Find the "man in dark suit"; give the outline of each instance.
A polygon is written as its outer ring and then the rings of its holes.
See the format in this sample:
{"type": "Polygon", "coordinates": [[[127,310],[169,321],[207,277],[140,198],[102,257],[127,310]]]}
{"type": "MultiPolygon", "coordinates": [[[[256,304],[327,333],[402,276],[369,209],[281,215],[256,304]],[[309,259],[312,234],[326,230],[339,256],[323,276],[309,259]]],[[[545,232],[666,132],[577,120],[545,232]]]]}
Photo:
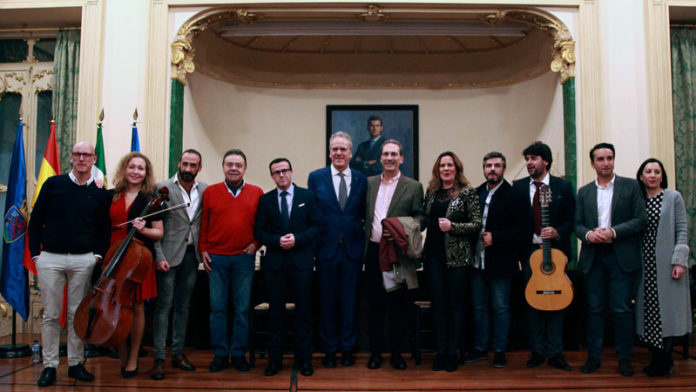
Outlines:
{"type": "Polygon", "coordinates": [[[350,136],[343,132],[337,132],[331,136],[329,143],[329,154],[332,164],[309,174],[308,188],[315,193],[319,210],[322,216],[322,226],[317,249],[317,272],[320,296],[320,333],[324,347],[325,356],[322,362],[325,367],[332,368],[337,366],[336,352],[340,349],[342,366],[350,366],[355,363],[352,353],[356,342],[355,309],[358,278],[361,271],[364,246],[363,222],[367,179],[359,172],[350,169],[348,164],[352,153],[352,144],[350,136]]]}
{"type": "Polygon", "coordinates": [[[366,283],[369,301],[368,311],[370,347],[371,354],[367,367],[374,370],[382,366],[382,354],[385,347],[385,314],[389,323],[388,348],[391,353],[390,361],[393,368],[401,370],[407,367],[401,353],[407,350],[408,338],[409,311],[408,290],[405,284],[400,284],[386,293],[382,272],[379,265],[379,251],[382,234],[382,219],[390,217],[411,217],[417,220],[421,229],[424,215],[422,203],[423,199],[423,189],[421,183],[402,175],[399,168],[403,161],[403,148],[397,140],[386,140],[383,145],[380,159],[384,170],[381,175],[369,177],[367,187],[367,200],[365,218],[365,236],[367,243],[365,262],[366,283]]]}
{"type": "Polygon", "coordinates": [[[200,255],[197,249],[201,217],[201,199],[207,184],[194,180],[202,167],[202,158],[199,152],[192,149],[184,151],[178,164],[179,170],[173,177],[158,184],[157,188],[165,187],[169,188],[169,200],[166,207],[187,203],[186,207],[169,211],[163,216],[164,234],[161,240],[155,243],[157,276],[157,297],[153,322],[153,353],[155,358],[149,377],[154,380],[165,379],[164,364],[170,312],[174,309],[172,320],[172,366],[187,371],[195,371],[195,366],[190,363],[182,351],[185,343],[190,301],[197,278],[200,255]]]}
{"type": "Polygon", "coordinates": [[[367,128],[371,138],[359,144],[357,149],[355,155],[350,162],[351,167],[366,176],[378,175],[382,172],[381,155],[382,147],[385,142],[385,138],[381,134],[383,130],[383,126],[382,119],[378,116],[370,116],[367,122],[367,128]]]}
{"type": "Polygon", "coordinates": [[[583,373],[591,373],[597,370],[601,364],[605,309],[608,302],[614,316],[615,336],[615,345],[619,362],[619,372],[625,376],[631,376],[634,372],[631,362],[634,334],[634,313],[632,301],[635,297],[643,261],[640,243],[640,236],[647,222],[645,204],[637,181],[614,175],[614,146],[608,143],[600,143],[590,150],[591,163],[597,174],[597,179],[579,189],[574,223],[576,236],[583,241],[578,267],[585,275],[585,285],[587,289],[588,313],[587,335],[588,359],[581,369],[583,373]]]}
{"type": "Polygon", "coordinates": [[[259,199],[254,232],[258,241],[267,247],[261,267],[263,271],[269,299],[269,330],[268,341],[269,363],[265,370],[265,376],[274,376],[282,367],[283,337],[283,318],[287,296],[286,286],[290,285],[295,303],[295,366],[305,377],[314,374],[311,362],[312,350],[312,315],[311,306],[312,270],[314,266],[315,245],[319,234],[321,220],[313,192],[296,186],[292,182],[292,166],[287,158],[275,158],[269,165],[270,172],[277,188],[265,194],[259,199]]]}
{"type": "MultiPolygon", "coordinates": [[[[522,262],[525,278],[528,282],[532,274],[529,263],[529,256],[542,245],[543,240],[549,240],[551,247],[560,250],[570,259],[571,251],[570,235],[573,231],[573,223],[575,208],[575,198],[571,182],[549,174],[553,160],[550,147],[539,140],[526,148],[522,153],[530,176],[513,182],[513,190],[528,202],[524,203],[526,223],[535,231],[532,240],[523,245],[522,262]],[[539,198],[539,189],[544,185],[550,189],[551,197],[548,207],[548,226],[542,228],[541,215],[541,206],[539,198]]],[[[532,352],[532,356],[527,362],[527,367],[536,367],[544,363],[547,357],[550,366],[567,371],[572,370],[562,354],[563,346],[563,310],[555,311],[542,311],[530,307],[528,312],[532,352]]]]}
{"type": "Polygon", "coordinates": [[[483,170],[486,181],[477,188],[482,213],[483,227],[475,254],[474,266],[471,276],[472,303],[474,311],[474,348],[464,359],[465,363],[486,359],[489,342],[489,301],[493,312],[493,334],[492,347],[494,354],[493,367],[503,367],[507,365],[506,354],[510,324],[510,290],[512,278],[519,270],[518,262],[520,244],[528,242],[531,237],[531,232],[525,224],[522,204],[524,200],[514,195],[511,185],[504,179],[506,164],[505,156],[498,152],[490,152],[483,157],[483,170]]]}

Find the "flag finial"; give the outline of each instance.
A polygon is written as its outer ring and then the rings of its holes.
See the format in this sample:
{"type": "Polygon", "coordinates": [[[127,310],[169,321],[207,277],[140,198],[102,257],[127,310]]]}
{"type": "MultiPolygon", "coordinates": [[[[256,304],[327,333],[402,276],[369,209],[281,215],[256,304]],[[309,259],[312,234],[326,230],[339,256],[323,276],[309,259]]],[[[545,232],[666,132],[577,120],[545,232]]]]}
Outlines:
{"type": "Polygon", "coordinates": [[[137,108],[136,106],[133,116],[133,120],[136,121],[137,121],[138,117],[138,113],[137,108]]]}
{"type": "Polygon", "coordinates": [[[100,113],[99,116],[99,123],[103,122],[104,116],[104,108],[102,108],[100,113]]]}

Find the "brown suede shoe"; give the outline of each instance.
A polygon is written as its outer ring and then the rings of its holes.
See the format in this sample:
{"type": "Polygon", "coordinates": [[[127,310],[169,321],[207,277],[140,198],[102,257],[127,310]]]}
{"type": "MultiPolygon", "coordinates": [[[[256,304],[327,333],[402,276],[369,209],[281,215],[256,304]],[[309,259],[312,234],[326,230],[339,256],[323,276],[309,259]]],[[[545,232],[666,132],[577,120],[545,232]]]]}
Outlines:
{"type": "Polygon", "coordinates": [[[160,359],[155,359],[152,369],[150,371],[150,378],[153,380],[162,380],[165,378],[163,366],[164,362],[164,360],[160,359]]]}
{"type": "Polygon", "coordinates": [[[193,371],[196,369],[194,365],[190,363],[186,357],[183,353],[179,353],[181,354],[176,354],[172,356],[172,358],[171,362],[173,367],[178,368],[185,371],[193,371]]]}

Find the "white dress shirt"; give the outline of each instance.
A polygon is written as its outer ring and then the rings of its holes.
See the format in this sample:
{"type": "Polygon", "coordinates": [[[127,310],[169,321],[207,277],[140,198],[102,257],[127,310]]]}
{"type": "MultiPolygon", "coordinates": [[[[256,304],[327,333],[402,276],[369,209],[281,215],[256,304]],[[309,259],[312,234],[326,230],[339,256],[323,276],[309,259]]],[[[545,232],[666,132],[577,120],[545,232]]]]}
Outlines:
{"type": "MultiPolygon", "coordinates": [[[[285,197],[288,209],[288,217],[290,217],[293,203],[294,191],[294,184],[291,184],[285,192],[289,193],[285,197]]],[[[281,195],[281,193],[284,191],[279,188],[277,188],[277,192],[279,211],[282,211],[282,206],[281,204],[283,199],[281,195]]]]}
{"type": "MultiPolygon", "coordinates": [[[[534,200],[534,196],[536,192],[537,188],[535,184],[534,184],[536,180],[530,177],[529,190],[530,202],[533,207],[534,200]]],[[[534,233],[533,236],[533,244],[539,245],[543,243],[541,236],[534,233]]],[[[543,183],[547,186],[550,186],[550,174],[547,172],[546,176],[539,182],[543,183]]]]}
{"type": "MultiPolygon", "coordinates": [[[[198,206],[199,200],[198,182],[194,180],[190,193],[182,186],[178,179],[178,175],[175,175],[173,181],[178,187],[181,193],[183,201],[187,203],[186,211],[190,221],[193,221],[196,210],[198,206]]],[[[192,234],[189,230],[189,234],[187,240],[187,245],[193,245],[193,239],[192,234]]]]}
{"type": "Polygon", "coordinates": [[[485,203],[482,214],[482,227],[477,243],[477,250],[474,262],[474,267],[480,269],[485,268],[485,248],[482,244],[481,236],[486,230],[486,224],[488,212],[492,197],[499,188],[503,181],[501,181],[497,186],[492,189],[488,190],[488,194],[485,203]]]}
{"type": "Polygon", "coordinates": [[[383,174],[380,175],[380,183],[377,195],[376,197],[372,223],[372,227],[370,241],[378,243],[380,242],[382,235],[382,227],[381,223],[382,219],[386,218],[392,198],[401,175],[400,171],[396,176],[385,183],[383,174]]]}
{"type": "MultiPolygon", "coordinates": [[[[341,177],[337,174],[342,173],[338,169],[335,168],[333,164],[330,167],[332,177],[333,187],[338,201],[339,197],[339,191],[340,181],[341,177]]],[[[350,195],[351,177],[351,169],[348,167],[343,171],[346,185],[347,187],[347,196],[350,195]]]]}

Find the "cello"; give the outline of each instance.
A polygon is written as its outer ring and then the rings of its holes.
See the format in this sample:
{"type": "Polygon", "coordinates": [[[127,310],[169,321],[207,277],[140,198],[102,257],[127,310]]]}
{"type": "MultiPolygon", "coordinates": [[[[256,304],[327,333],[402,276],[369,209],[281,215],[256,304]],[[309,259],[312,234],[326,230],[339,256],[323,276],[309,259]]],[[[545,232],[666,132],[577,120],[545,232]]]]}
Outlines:
{"type": "MultiPolygon", "coordinates": [[[[133,226],[124,239],[113,244],[109,248],[104,258],[107,265],[96,283],[83,299],[76,311],[74,317],[74,326],[76,334],[81,338],[91,344],[109,347],[117,347],[123,343],[131,331],[133,319],[133,312],[137,288],[144,280],[152,266],[153,261],[151,252],[141,241],[134,237],[136,230],[133,226]]],[[[157,195],[152,198],[139,216],[144,217],[151,209],[161,206],[168,198],[168,189],[164,187],[159,190],[157,195]]]]}

